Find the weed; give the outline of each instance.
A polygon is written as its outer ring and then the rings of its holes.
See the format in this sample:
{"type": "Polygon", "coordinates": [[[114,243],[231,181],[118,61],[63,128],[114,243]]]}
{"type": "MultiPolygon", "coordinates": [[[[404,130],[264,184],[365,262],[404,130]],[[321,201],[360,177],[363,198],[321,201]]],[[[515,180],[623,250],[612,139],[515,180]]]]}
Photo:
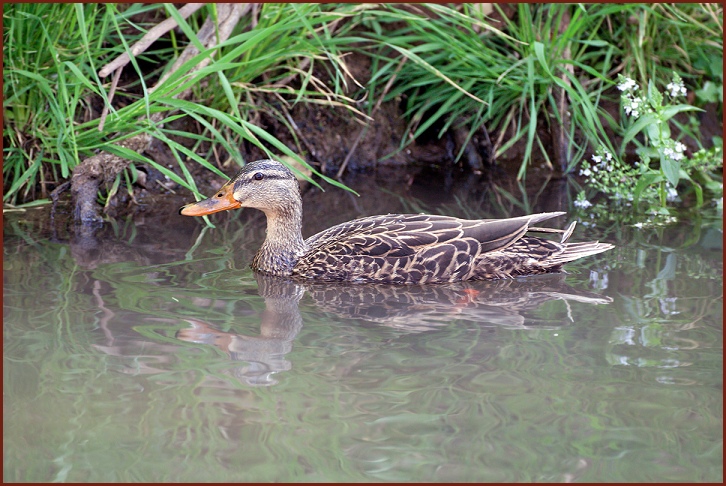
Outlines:
{"type": "MultiPolygon", "coordinates": [[[[662,222],[673,221],[672,215],[668,208],[668,204],[682,201],[681,197],[689,188],[695,195],[697,208],[704,204],[704,186],[717,206],[723,195],[722,178],[719,182],[719,172],[723,165],[722,147],[718,145],[709,150],[701,149],[689,158],[686,153],[686,145],[672,137],[669,123],[676,114],[698,109],[679,102],[687,93],[682,78],[674,72],[671,81],[667,84],[665,93],[658,90],[652,80],[644,90],[632,79],[619,75],[618,88],[622,93],[621,98],[623,110],[630,126],[626,128],[619,156],[615,156],[604,147],[600,147],[590,161],[582,161],[580,173],[591,187],[605,194],[610,199],[637,208],[642,201],[651,213],[663,216],[662,222]],[[640,160],[633,165],[623,162],[622,157],[627,144],[632,141],[638,145],[636,152],[640,160]],[[684,186],[681,181],[687,182],[689,186],[684,186]],[[637,137],[642,135],[642,143],[637,137]]],[[[588,209],[592,205],[582,190],[573,204],[580,209],[588,209]]]]}

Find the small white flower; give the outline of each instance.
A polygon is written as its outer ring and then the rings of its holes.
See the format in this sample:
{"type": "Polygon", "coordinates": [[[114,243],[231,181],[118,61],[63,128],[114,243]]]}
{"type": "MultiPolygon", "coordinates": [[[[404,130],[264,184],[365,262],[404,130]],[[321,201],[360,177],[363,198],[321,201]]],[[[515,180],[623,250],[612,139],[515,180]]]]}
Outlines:
{"type": "Polygon", "coordinates": [[[602,161],[602,157],[598,155],[594,155],[593,154],[592,159],[595,163],[600,163],[602,161]]]}
{"type": "Polygon", "coordinates": [[[618,84],[618,89],[621,91],[628,91],[634,88],[638,88],[636,83],[633,79],[625,77],[623,82],[619,85],[618,84]]]}
{"type": "Polygon", "coordinates": [[[680,83],[673,82],[669,83],[666,87],[670,92],[670,97],[685,96],[687,93],[687,91],[681,80],[680,83]]]}
{"type": "Polygon", "coordinates": [[[580,170],[579,174],[584,176],[589,177],[592,173],[588,167],[585,168],[580,170]]]}
{"type": "Polygon", "coordinates": [[[667,188],[666,200],[670,202],[672,202],[678,199],[678,194],[675,188],[671,186],[667,188]]]}
{"type": "Polygon", "coordinates": [[[669,147],[663,148],[663,155],[675,161],[683,160],[684,156],[683,151],[686,147],[681,142],[676,142],[675,150],[669,147]]]}
{"type": "Polygon", "coordinates": [[[586,209],[592,206],[591,202],[585,199],[581,200],[575,200],[573,204],[577,207],[582,209],[586,209]]]}
{"type": "Polygon", "coordinates": [[[640,114],[639,109],[643,102],[642,98],[638,97],[631,98],[627,97],[624,97],[624,109],[625,113],[632,116],[636,119],[640,114]]]}
{"type": "Polygon", "coordinates": [[[612,154],[607,151],[605,151],[605,157],[607,161],[611,161],[612,159],[612,154]]]}

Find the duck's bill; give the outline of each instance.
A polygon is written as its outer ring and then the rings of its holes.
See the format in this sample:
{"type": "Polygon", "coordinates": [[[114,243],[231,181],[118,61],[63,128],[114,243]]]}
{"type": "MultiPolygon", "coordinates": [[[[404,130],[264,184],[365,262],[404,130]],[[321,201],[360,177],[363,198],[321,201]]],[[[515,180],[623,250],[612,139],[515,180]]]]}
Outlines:
{"type": "Polygon", "coordinates": [[[239,208],[242,207],[240,203],[233,198],[233,186],[229,185],[225,185],[213,196],[207,199],[198,202],[185,205],[180,210],[180,215],[191,216],[202,216],[211,214],[222,211],[239,208]]]}

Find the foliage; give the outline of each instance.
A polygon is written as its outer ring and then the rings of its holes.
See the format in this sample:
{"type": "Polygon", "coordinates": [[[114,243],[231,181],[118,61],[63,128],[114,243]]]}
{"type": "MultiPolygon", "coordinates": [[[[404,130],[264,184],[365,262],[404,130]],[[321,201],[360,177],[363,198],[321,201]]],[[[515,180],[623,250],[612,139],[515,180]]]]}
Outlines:
{"type": "MultiPolygon", "coordinates": [[[[219,168],[197,153],[203,142],[213,142],[222,146],[237,163],[241,164],[239,153],[234,147],[245,140],[272,155],[272,151],[290,156],[307,165],[296,153],[249,120],[251,111],[270,109],[270,105],[260,106],[253,96],[258,92],[266,92],[303,101],[350,105],[350,100],[340,95],[344,74],[335,42],[328,42],[330,25],[340,20],[352,6],[329,12],[317,4],[262,5],[256,25],[248,17],[228,40],[213,48],[203,50],[150,92],[150,80],[139,66],[143,60],[174,59],[182,46],[176,48],[156,47],[137,59],[132,56],[132,67],[139,79],[119,90],[137,89],[125,106],[109,106],[107,95],[108,85],[95,74],[103,64],[127,49],[143,35],[143,26],[135,25],[132,19],[160,6],[117,5],[6,4],[4,8],[4,82],[5,141],[4,158],[5,202],[15,203],[37,196],[33,193],[37,180],[41,182],[42,197],[47,196],[46,185],[67,178],[80,160],[102,150],[118,154],[138,163],[147,163],[178,184],[199,194],[185,162],[191,160],[224,177],[219,168]],[[167,144],[178,163],[178,169],[173,170],[145,156],[120,147],[115,143],[144,131],[167,144]],[[319,60],[329,61],[336,89],[327,88],[313,77],[313,68],[319,60]],[[171,122],[183,116],[191,117],[205,129],[201,134],[183,133],[168,127],[171,122]],[[88,100],[98,96],[111,110],[102,128],[88,100]],[[296,91],[277,83],[287,76],[300,76],[301,88],[296,91]],[[190,87],[196,92],[194,102],[177,99],[175,95],[190,87]],[[147,115],[161,111],[169,113],[160,124],[149,123],[147,115]],[[200,60],[214,55],[214,62],[199,71],[193,70],[200,60]],[[311,60],[306,72],[298,68],[304,58],[311,60]]],[[[180,18],[186,33],[194,31],[180,18]]],[[[318,174],[336,186],[341,184],[318,174]]],[[[161,69],[169,71],[170,63],[161,69]]]]}
{"type": "MultiPolygon", "coordinates": [[[[696,198],[696,207],[704,205],[703,185],[715,202],[723,197],[722,178],[720,174],[723,164],[722,146],[716,146],[709,150],[701,149],[691,157],[686,157],[686,145],[671,136],[670,121],[676,114],[696,110],[691,106],[679,102],[688,93],[678,73],[674,73],[665,94],[656,89],[653,82],[649,82],[647,90],[640,88],[634,80],[620,75],[618,88],[622,91],[622,103],[625,114],[635,120],[626,128],[619,156],[615,156],[602,146],[592,158],[592,163],[583,160],[580,175],[585,176],[587,184],[613,199],[637,207],[640,201],[645,202],[652,213],[664,216],[666,221],[672,220],[667,204],[676,201],[687,190],[678,182],[687,181],[696,198]],[[622,158],[626,145],[632,141],[640,145],[636,151],[640,159],[634,166],[624,163],[622,158]],[[643,142],[636,140],[638,135],[642,136],[643,142]],[[657,162],[657,167],[653,166],[652,160],[657,162]]],[[[581,208],[588,208],[591,204],[581,190],[575,205],[581,208]]]]}
{"type": "MultiPolygon", "coordinates": [[[[4,4],[4,46],[4,203],[15,204],[45,198],[82,159],[105,149],[149,166],[198,195],[188,164],[194,162],[222,177],[221,163],[211,163],[213,146],[223,147],[235,164],[243,164],[236,146],[247,142],[271,155],[287,155],[307,166],[289,110],[296,102],[348,107],[352,116],[365,118],[379,97],[402,103],[410,132],[404,144],[430,132],[440,137],[450,128],[465,128],[470,139],[482,125],[492,134],[496,156],[501,156],[518,143],[525,148],[517,179],[523,178],[538,146],[547,157],[541,129],[562,123],[558,96],[564,92],[568,101],[570,173],[593,147],[603,146],[610,154],[623,154],[622,148],[642,133],[654,142],[650,118],[672,122],[680,132],[698,134],[697,122],[685,127],[672,119],[673,113],[687,108],[659,107],[657,96],[676,72],[700,104],[718,102],[722,113],[723,87],[722,7],[712,4],[524,4],[487,11],[484,4],[425,4],[395,5],[367,4],[262,4],[253,14],[245,15],[230,38],[218,46],[201,52],[151,92],[155,79],[166,71],[187,43],[199,44],[193,33],[215,6],[210,4],[184,22],[171,5],[115,4],[4,4]],[[173,32],[127,66],[113,106],[108,99],[109,81],[97,78],[98,69],[139,40],[149,26],[168,16],[176,17],[186,38],[173,32]],[[604,105],[617,100],[614,77],[620,73],[643,85],[654,112],[622,127],[604,105]],[[168,145],[177,165],[170,167],[117,146],[118,141],[144,132],[168,145]],[[371,80],[356,93],[344,59],[353,50],[371,57],[371,80]],[[289,148],[259,124],[262,112],[286,126],[297,145],[289,148]],[[173,129],[172,122],[187,117],[202,127],[198,134],[173,129]],[[163,111],[167,117],[159,124],[148,123],[149,114],[163,111]],[[190,87],[193,91],[192,101],[178,100],[175,95],[190,87]],[[102,129],[99,124],[99,104],[110,111],[102,129]],[[206,68],[194,72],[194,66],[207,57],[213,60],[206,68]],[[627,137],[622,146],[615,147],[613,134],[627,137]]],[[[658,150],[660,180],[648,171],[638,195],[647,200],[654,184],[662,205],[667,183],[688,182],[700,201],[699,191],[719,184],[708,167],[717,166],[709,152],[681,161],[662,158],[667,146],[650,146],[651,154],[642,146],[641,157],[654,158],[658,150]]],[[[136,178],[132,167],[110,187],[111,194],[136,178]]],[[[331,184],[342,185],[312,170],[331,184]]]]}
{"type": "MultiPolygon", "coordinates": [[[[606,129],[618,129],[617,122],[603,107],[603,101],[610,99],[613,74],[622,68],[625,72],[638,71],[641,78],[653,79],[656,85],[664,85],[674,69],[694,82],[703,77],[722,81],[721,10],[712,5],[605,5],[519,4],[511,16],[494,4],[495,11],[503,20],[498,24],[482,5],[463,4],[455,8],[442,5],[410,6],[388,6],[366,11],[361,17],[366,36],[376,40],[369,49],[377,64],[370,89],[397,77],[387,99],[401,99],[405,105],[411,135],[402,142],[407,143],[434,128],[440,138],[448,128],[466,126],[470,136],[484,124],[490,133],[498,133],[495,155],[500,156],[516,143],[524,141],[524,155],[517,178],[524,177],[535,147],[544,145],[536,128],[561,123],[556,97],[556,90],[564,90],[569,101],[571,163],[567,170],[572,170],[590,146],[604,145],[612,152],[615,148],[606,129]],[[399,73],[395,68],[401,58],[407,59],[399,73]]],[[[701,92],[703,99],[715,99],[719,87],[711,83],[701,92]]]]}
{"type": "MultiPolygon", "coordinates": [[[[42,196],[46,196],[46,183],[68,177],[77,160],[79,147],[96,142],[93,133],[79,128],[76,121],[89,113],[88,94],[104,96],[103,90],[98,90],[95,66],[87,61],[95,61],[99,56],[88,56],[91,49],[98,50],[100,41],[107,38],[110,44],[116,40],[110,27],[111,19],[102,12],[106,8],[96,4],[78,5],[73,9],[61,4],[4,4],[3,59],[3,93],[4,137],[3,172],[5,188],[4,201],[17,200],[21,188],[23,198],[34,197],[35,184],[40,179],[42,196]],[[85,58],[86,62],[71,62],[85,58]]],[[[129,14],[140,13],[139,8],[129,8],[129,14]]]]}
{"type": "MultiPolygon", "coordinates": [[[[382,10],[365,12],[362,24],[371,30],[365,34],[376,41],[371,49],[373,58],[380,64],[372,79],[382,85],[395,74],[393,67],[399,62],[398,55],[407,59],[386,99],[403,97],[412,138],[419,137],[427,130],[438,125],[438,137],[451,127],[468,126],[470,136],[485,123],[489,132],[505,132],[511,124],[515,133],[495,152],[499,156],[520,140],[525,139],[525,155],[517,177],[523,177],[536,144],[542,145],[537,129],[543,119],[547,124],[560,123],[554,90],[562,89],[571,100],[572,127],[578,127],[590,141],[598,140],[603,128],[599,117],[609,118],[599,107],[599,100],[613,56],[613,46],[599,41],[595,35],[605,18],[593,8],[587,9],[570,5],[518,5],[516,17],[512,21],[496,6],[504,20],[501,27],[486,17],[480,6],[464,4],[457,9],[441,5],[427,5],[430,15],[420,9],[388,5],[382,10]],[[564,33],[557,31],[565,17],[569,18],[564,33]],[[399,25],[404,18],[403,27],[383,30],[383,25],[399,25]],[[585,80],[595,89],[586,89],[585,80]]],[[[572,149],[582,156],[586,146],[571,132],[572,149]]]]}
{"type": "Polygon", "coordinates": [[[723,83],[723,14],[721,5],[704,3],[698,4],[679,3],[671,4],[635,4],[609,5],[605,7],[609,12],[608,28],[602,30],[601,34],[604,40],[619,47],[618,56],[622,64],[622,72],[642,86],[647,86],[650,80],[658,86],[665,86],[671,79],[673,72],[677,72],[691,86],[704,86],[704,80],[723,83]]]}

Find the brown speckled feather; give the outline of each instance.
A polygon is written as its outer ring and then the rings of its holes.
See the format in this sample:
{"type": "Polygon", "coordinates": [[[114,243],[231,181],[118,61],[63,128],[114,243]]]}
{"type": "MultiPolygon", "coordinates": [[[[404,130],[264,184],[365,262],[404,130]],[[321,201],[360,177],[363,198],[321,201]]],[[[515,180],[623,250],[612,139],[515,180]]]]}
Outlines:
{"type": "Polygon", "coordinates": [[[307,251],[300,257],[293,270],[293,276],[323,280],[338,280],[358,282],[388,281],[394,283],[423,283],[446,282],[475,279],[511,278],[516,276],[557,271],[564,262],[573,259],[562,255],[567,253],[567,245],[536,237],[524,236],[530,225],[557,216],[563,213],[544,213],[536,215],[500,220],[465,220],[452,217],[416,214],[375,216],[362,218],[335,226],[313,236],[306,240],[307,251]]]}

